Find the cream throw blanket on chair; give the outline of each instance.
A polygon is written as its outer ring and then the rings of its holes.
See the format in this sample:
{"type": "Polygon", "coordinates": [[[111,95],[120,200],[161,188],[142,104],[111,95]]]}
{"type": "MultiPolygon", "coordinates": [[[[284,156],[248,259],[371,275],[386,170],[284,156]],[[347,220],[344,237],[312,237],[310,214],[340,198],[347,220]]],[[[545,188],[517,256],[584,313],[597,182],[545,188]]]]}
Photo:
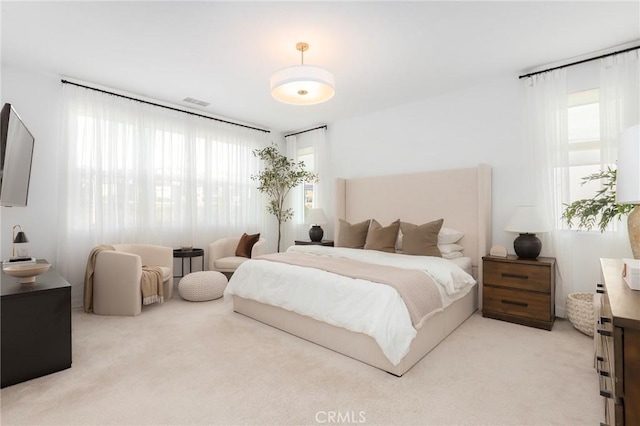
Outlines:
{"type": "MultiPolygon", "coordinates": [[[[147,266],[143,266],[140,286],[144,305],[155,303],[163,303],[164,299],[163,294],[163,278],[162,269],[158,267],[147,266]]],[[[93,248],[90,252],[85,273],[84,290],[84,311],[88,313],[93,313],[93,278],[96,259],[99,253],[106,250],[115,250],[114,246],[106,245],[101,245],[93,248]]]]}

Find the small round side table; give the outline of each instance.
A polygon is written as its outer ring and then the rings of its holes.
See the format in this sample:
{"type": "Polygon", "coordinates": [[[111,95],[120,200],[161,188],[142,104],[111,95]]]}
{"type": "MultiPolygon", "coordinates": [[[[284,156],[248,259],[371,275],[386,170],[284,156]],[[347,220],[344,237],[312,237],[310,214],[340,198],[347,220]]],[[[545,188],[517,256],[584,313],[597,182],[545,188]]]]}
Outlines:
{"type": "Polygon", "coordinates": [[[202,257],[202,271],[204,271],[204,250],[200,248],[192,248],[191,250],[175,249],[173,251],[173,258],[182,258],[181,265],[181,275],[178,276],[174,275],[174,278],[183,277],[184,275],[184,263],[186,259],[189,259],[189,263],[190,267],[189,272],[193,272],[192,265],[192,259],[195,257],[202,257]]]}

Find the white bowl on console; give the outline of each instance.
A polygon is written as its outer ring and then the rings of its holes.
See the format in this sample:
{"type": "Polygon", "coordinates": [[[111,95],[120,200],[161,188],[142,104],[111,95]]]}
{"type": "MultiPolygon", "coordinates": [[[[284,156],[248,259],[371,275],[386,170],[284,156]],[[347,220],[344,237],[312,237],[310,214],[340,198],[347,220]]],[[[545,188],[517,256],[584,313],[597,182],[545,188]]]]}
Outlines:
{"type": "Polygon", "coordinates": [[[41,274],[45,272],[49,269],[51,265],[47,263],[37,263],[33,264],[19,264],[13,265],[3,266],[3,272],[8,275],[19,278],[22,284],[34,283],[36,280],[36,276],[41,274]]]}

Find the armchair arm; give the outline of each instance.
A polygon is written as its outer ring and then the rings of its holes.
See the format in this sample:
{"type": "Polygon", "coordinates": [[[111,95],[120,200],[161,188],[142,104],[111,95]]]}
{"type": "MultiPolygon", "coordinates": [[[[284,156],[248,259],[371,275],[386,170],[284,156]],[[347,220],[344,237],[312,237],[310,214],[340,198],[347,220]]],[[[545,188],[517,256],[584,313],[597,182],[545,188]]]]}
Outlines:
{"type": "Polygon", "coordinates": [[[139,255],[116,251],[103,251],[97,255],[94,269],[93,286],[93,305],[94,313],[102,315],[123,315],[134,316],[140,314],[142,302],[140,288],[140,283],[142,271],[142,263],[139,255]]]}
{"type": "Polygon", "coordinates": [[[237,246],[239,241],[239,237],[230,237],[226,238],[222,238],[213,242],[209,244],[208,249],[208,270],[215,270],[215,261],[221,258],[233,256],[235,255],[235,250],[237,246]]]}
{"type": "Polygon", "coordinates": [[[262,238],[260,238],[254,245],[252,249],[251,257],[253,258],[262,255],[267,254],[267,252],[268,248],[266,243],[266,239],[262,238]]]}
{"type": "Polygon", "coordinates": [[[120,244],[114,246],[118,252],[124,252],[140,256],[143,267],[144,266],[152,266],[168,268],[169,270],[168,276],[169,278],[164,281],[164,294],[165,300],[171,299],[173,294],[173,272],[174,268],[173,249],[168,247],[150,244],[120,244]]]}
{"type": "Polygon", "coordinates": [[[149,244],[124,244],[116,246],[116,250],[133,254],[140,256],[143,265],[154,266],[161,266],[173,269],[173,248],[149,244]]]}

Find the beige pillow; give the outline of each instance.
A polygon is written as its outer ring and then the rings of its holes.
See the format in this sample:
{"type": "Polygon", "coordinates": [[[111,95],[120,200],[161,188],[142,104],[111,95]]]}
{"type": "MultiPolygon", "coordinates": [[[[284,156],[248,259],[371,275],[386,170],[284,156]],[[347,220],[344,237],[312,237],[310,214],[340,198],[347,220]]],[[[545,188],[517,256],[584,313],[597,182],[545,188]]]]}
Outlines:
{"type": "Polygon", "coordinates": [[[250,235],[245,233],[243,233],[236,248],[235,255],[241,257],[251,258],[252,248],[258,241],[260,237],[260,233],[250,235]]]}
{"type": "Polygon", "coordinates": [[[367,220],[353,225],[341,219],[339,221],[339,231],[336,243],[337,247],[357,248],[361,249],[364,248],[367,236],[370,220],[367,220]]]}
{"type": "Polygon", "coordinates": [[[443,223],[443,218],[423,225],[418,225],[402,222],[400,226],[403,235],[402,248],[402,254],[442,257],[441,253],[437,246],[438,240],[438,235],[443,223]]]}
{"type": "Polygon", "coordinates": [[[395,246],[400,226],[400,219],[393,222],[387,227],[382,227],[374,218],[371,222],[366,239],[364,249],[369,250],[377,250],[386,252],[395,253],[395,246]]]}

